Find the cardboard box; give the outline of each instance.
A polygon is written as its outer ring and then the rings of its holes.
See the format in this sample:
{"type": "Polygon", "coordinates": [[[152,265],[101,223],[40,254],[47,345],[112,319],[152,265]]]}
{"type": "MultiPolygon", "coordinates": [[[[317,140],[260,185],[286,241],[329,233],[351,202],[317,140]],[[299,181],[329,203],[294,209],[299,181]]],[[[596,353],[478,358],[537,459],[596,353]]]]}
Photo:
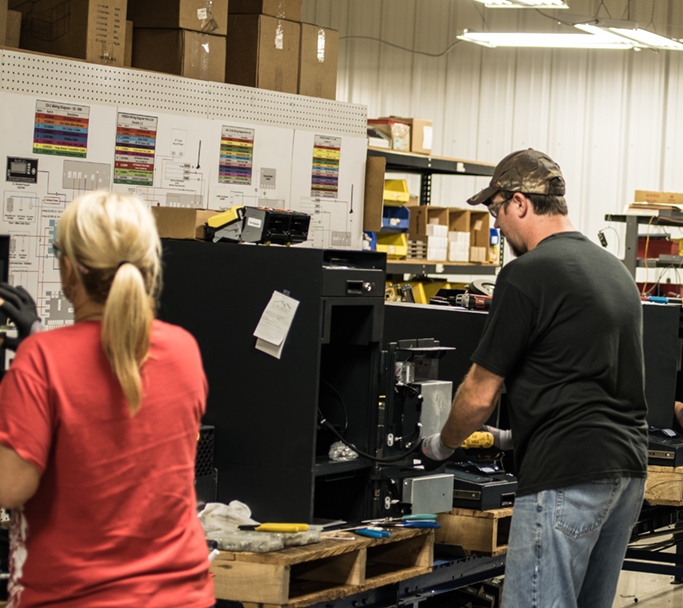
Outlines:
{"type": "Polygon", "coordinates": [[[132,67],[132,52],[133,44],[134,26],[133,21],[127,19],[126,24],[125,42],[124,53],[124,67],[132,67]]]}
{"type": "Polygon", "coordinates": [[[86,60],[90,62],[118,67],[122,67],[124,63],[125,28],[127,0],[71,0],[59,4],[42,0],[9,0],[9,9],[21,11],[22,31],[20,45],[22,49],[86,60]]]}
{"type": "Polygon", "coordinates": [[[410,225],[409,232],[412,234],[428,234],[427,225],[435,223],[439,225],[448,226],[448,216],[449,208],[426,205],[410,206],[410,225]]]}
{"type": "Polygon", "coordinates": [[[9,24],[8,19],[8,0],[0,0],[0,46],[7,46],[6,37],[9,24]]]}
{"type": "Polygon", "coordinates": [[[21,11],[8,10],[7,15],[6,37],[5,46],[15,48],[20,48],[21,21],[21,11]]]}
{"type": "Polygon", "coordinates": [[[227,40],[227,54],[225,74],[225,82],[233,84],[266,89],[296,94],[298,87],[298,67],[300,32],[300,24],[290,21],[263,15],[249,14],[230,14],[228,28],[231,33],[227,40]]]}
{"type": "Polygon", "coordinates": [[[470,261],[475,262],[489,262],[490,239],[489,220],[490,216],[488,211],[480,211],[470,210],[470,261]]]}
{"type": "Polygon", "coordinates": [[[187,208],[152,206],[151,210],[156,222],[159,235],[162,238],[167,238],[197,240],[208,240],[206,236],[204,226],[207,220],[218,212],[210,210],[187,208]]]}
{"type": "Polygon", "coordinates": [[[683,205],[683,193],[647,191],[636,190],[634,196],[634,202],[641,202],[666,205],[683,205]]]}
{"type": "Polygon", "coordinates": [[[231,14],[262,14],[297,22],[301,21],[301,10],[302,0],[230,0],[229,10],[231,14]]]}
{"type": "Polygon", "coordinates": [[[411,129],[410,144],[410,151],[416,153],[427,154],[431,154],[433,142],[433,126],[432,121],[420,118],[413,118],[393,117],[390,118],[403,121],[409,124],[411,129]]]}
{"type": "Polygon", "coordinates": [[[214,36],[193,31],[165,29],[143,29],[134,27],[132,67],[148,69],[191,78],[210,81],[223,82],[224,78],[226,58],[226,38],[222,36],[214,36]]]}
{"type": "Polygon", "coordinates": [[[368,125],[382,132],[389,137],[392,149],[406,152],[410,151],[410,127],[408,123],[404,121],[391,118],[382,118],[378,119],[368,119],[368,125]]]}
{"type": "Polygon", "coordinates": [[[182,29],[223,36],[227,35],[228,15],[228,0],[176,0],[128,0],[128,18],[134,22],[136,28],[171,29],[182,29]]]}
{"type": "Polygon", "coordinates": [[[337,71],[338,61],[338,47],[339,35],[338,31],[309,24],[301,23],[299,63],[298,93],[307,96],[336,100],[337,71]]]}
{"type": "Polygon", "coordinates": [[[364,213],[363,230],[367,232],[377,232],[381,230],[383,217],[383,200],[385,180],[386,159],[384,157],[372,156],[368,156],[366,163],[364,202],[364,213]]]}

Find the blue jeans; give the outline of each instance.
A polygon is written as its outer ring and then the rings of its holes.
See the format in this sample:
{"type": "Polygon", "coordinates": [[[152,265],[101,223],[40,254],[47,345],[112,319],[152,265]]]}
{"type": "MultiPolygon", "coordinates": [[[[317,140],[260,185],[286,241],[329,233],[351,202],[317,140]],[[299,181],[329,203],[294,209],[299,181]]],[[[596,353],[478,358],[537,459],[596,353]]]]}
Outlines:
{"type": "Polygon", "coordinates": [[[556,490],[549,490],[516,498],[514,506],[507,553],[502,608],[611,608],[628,542],[642,506],[645,480],[638,478],[622,478],[585,483],[556,490]]]}

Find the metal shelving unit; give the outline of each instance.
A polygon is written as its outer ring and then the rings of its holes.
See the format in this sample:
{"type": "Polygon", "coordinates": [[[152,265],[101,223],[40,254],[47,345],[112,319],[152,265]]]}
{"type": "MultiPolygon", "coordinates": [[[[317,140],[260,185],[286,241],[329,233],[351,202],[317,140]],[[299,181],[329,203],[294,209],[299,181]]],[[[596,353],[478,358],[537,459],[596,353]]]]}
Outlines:
{"type": "Polygon", "coordinates": [[[675,265],[680,266],[683,261],[674,264],[671,260],[663,261],[659,259],[638,259],[637,255],[638,249],[638,226],[644,224],[651,226],[658,226],[683,227],[683,213],[667,210],[660,210],[657,216],[616,214],[605,214],[605,221],[626,223],[625,253],[623,262],[631,274],[635,279],[637,267],[647,268],[668,267],[675,265]]]}
{"type": "Polygon", "coordinates": [[[475,176],[492,176],[496,165],[471,161],[400,152],[378,148],[368,147],[368,156],[384,157],[386,161],[386,172],[416,173],[421,175],[421,187],[420,198],[421,204],[430,205],[431,197],[431,179],[433,174],[446,175],[475,176]]]}
{"type": "MultiPolygon", "coordinates": [[[[433,174],[460,176],[492,176],[496,165],[464,160],[400,152],[378,148],[368,147],[368,156],[383,157],[386,161],[386,172],[412,173],[421,175],[421,204],[428,205],[431,200],[431,179],[433,174]]],[[[461,263],[428,262],[405,260],[405,261],[387,261],[387,274],[412,274],[416,275],[443,274],[494,275],[499,265],[484,265],[461,263]]]]}

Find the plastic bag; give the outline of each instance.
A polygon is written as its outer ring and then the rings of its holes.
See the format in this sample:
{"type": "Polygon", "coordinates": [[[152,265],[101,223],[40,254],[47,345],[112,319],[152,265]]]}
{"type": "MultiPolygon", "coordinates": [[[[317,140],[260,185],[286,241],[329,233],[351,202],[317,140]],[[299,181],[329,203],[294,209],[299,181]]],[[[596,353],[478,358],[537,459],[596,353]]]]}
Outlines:
{"type": "Polygon", "coordinates": [[[217,532],[237,531],[239,525],[256,525],[259,523],[251,518],[251,511],[247,505],[239,501],[234,500],[227,505],[220,503],[207,503],[204,508],[199,514],[200,521],[206,535],[217,532]]]}
{"type": "Polygon", "coordinates": [[[335,461],[349,461],[358,458],[358,454],[352,449],[340,441],[331,444],[328,454],[330,460],[335,461]]]}

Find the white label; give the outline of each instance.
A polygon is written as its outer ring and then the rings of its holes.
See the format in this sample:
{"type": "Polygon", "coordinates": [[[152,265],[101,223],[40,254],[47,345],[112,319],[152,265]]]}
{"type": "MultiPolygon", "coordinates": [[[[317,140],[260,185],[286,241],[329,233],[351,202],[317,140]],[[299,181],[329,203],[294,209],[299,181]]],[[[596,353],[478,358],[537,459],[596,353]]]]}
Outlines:
{"type": "Polygon", "coordinates": [[[251,218],[247,218],[247,225],[251,227],[257,228],[261,228],[262,224],[262,220],[259,218],[249,217],[251,218]]]}
{"type": "Polygon", "coordinates": [[[423,148],[431,150],[432,146],[433,132],[433,127],[430,125],[425,125],[423,128],[423,148]]]}
{"type": "Polygon", "coordinates": [[[276,29],[275,42],[275,48],[281,51],[284,47],[284,31],[282,22],[278,20],[278,25],[276,29]]]}
{"type": "Polygon", "coordinates": [[[317,45],[317,58],[320,63],[324,63],[325,59],[325,32],[321,27],[318,32],[317,45]]]}
{"type": "Polygon", "coordinates": [[[403,138],[394,138],[393,143],[393,149],[402,151],[404,148],[404,142],[403,138]]]}
{"type": "Polygon", "coordinates": [[[208,17],[208,12],[206,8],[200,8],[202,9],[197,9],[197,19],[201,21],[206,20],[208,17]]]}

